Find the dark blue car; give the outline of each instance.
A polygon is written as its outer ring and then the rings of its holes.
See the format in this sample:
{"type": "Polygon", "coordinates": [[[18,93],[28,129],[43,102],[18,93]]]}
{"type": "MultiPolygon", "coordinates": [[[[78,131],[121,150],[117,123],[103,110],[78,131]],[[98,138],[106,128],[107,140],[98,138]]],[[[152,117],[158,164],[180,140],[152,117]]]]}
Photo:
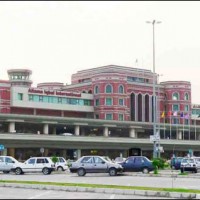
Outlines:
{"type": "Polygon", "coordinates": [[[132,156],[128,157],[124,162],[118,163],[122,165],[124,173],[125,172],[140,172],[140,171],[144,173],[149,173],[149,172],[154,170],[154,168],[152,162],[153,161],[150,161],[147,157],[143,156],[132,156]]]}
{"type": "Polygon", "coordinates": [[[181,162],[183,159],[183,157],[172,157],[171,160],[171,168],[174,169],[179,170],[181,166],[181,162]]]}

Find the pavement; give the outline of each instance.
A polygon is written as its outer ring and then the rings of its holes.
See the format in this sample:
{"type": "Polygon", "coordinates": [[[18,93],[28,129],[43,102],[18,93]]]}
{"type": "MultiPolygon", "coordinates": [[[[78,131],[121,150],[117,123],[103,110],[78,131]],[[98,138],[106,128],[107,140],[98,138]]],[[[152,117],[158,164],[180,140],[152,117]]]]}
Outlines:
{"type": "MultiPolygon", "coordinates": [[[[0,187],[22,188],[32,189],[47,190],[65,191],[72,192],[90,192],[110,194],[123,195],[135,195],[153,197],[167,198],[180,199],[198,199],[200,198],[200,194],[179,192],[170,192],[158,191],[140,190],[120,189],[100,188],[83,187],[77,186],[60,186],[36,184],[6,183],[0,183],[0,187]]],[[[180,175],[180,171],[178,170],[159,170],[159,174],[153,174],[153,172],[152,172],[148,174],[144,174],[139,172],[137,173],[131,173],[128,175],[137,176],[143,176],[168,177],[176,177],[187,178],[189,177],[200,178],[200,174],[194,174],[190,173],[186,176],[187,175],[180,175]]]]}

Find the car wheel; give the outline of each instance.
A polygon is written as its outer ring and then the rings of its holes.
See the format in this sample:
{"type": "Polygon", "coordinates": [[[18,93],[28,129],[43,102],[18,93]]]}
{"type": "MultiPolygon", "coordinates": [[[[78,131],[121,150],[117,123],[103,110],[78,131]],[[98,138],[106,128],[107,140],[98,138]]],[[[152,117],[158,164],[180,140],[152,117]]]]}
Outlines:
{"type": "Polygon", "coordinates": [[[142,172],[145,174],[149,173],[149,169],[145,167],[146,168],[143,168],[142,172]]]}
{"type": "Polygon", "coordinates": [[[57,171],[64,171],[63,167],[59,166],[57,169],[57,171]]]}
{"type": "Polygon", "coordinates": [[[22,174],[22,169],[18,167],[18,168],[15,169],[15,174],[18,175],[22,174]]]}
{"type": "Polygon", "coordinates": [[[11,171],[3,171],[4,174],[7,174],[11,171]]]}
{"type": "Polygon", "coordinates": [[[110,170],[109,168],[109,175],[112,176],[116,176],[117,174],[117,170],[115,168],[111,168],[110,170]]]}
{"type": "Polygon", "coordinates": [[[85,169],[81,168],[79,170],[78,168],[77,174],[78,172],[78,176],[84,176],[86,173],[85,169]]]}
{"type": "Polygon", "coordinates": [[[42,171],[44,175],[48,175],[49,173],[49,169],[45,167],[45,169],[44,167],[42,171]]]}

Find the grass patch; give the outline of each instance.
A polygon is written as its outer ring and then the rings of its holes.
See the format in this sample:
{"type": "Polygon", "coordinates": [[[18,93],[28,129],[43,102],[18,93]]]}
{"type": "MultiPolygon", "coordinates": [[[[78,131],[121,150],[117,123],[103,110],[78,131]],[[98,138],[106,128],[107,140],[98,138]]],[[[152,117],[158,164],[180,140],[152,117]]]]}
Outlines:
{"type": "Polygon", "coordinates": [[[145,190],[156,191],[173,192],[190,193],[200,193],[200,190],[193,189],[177,188],[163,188],[151,187],[133,186],[127,186],[113,185],[95,184],[76,183],[68,183],[52,182],[48,182],[30,181],[26,181],[8,180],[0,180],[0,184],[3,183],[9,183],[26,184],[35,184],[44,185],[61,186],[75,186],[82,187],[99,188],[104,188],[128,190],[145,190]]]}
{"type": "Polygon", "coordinates": [[[177,175],[188,175],[188,172],[185,172],[181,173],[181,172],[177,175]]]}

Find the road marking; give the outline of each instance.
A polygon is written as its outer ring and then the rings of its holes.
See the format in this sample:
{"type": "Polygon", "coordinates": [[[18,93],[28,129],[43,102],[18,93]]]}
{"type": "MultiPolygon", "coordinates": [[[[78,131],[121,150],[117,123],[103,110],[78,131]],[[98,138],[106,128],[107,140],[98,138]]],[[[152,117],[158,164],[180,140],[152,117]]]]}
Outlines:
{"type": "Polygon", "coordinates": [[[34,199],[42,196],[47,194],[51,192],[52,191],[48,191],[46,192],[45,192],[41,194],[36,195],[29,198],[27,199],[34,199]]]}
{"type": "Polygon", "coordinates": [[[115,198],[115,194],[112,194],[109,199],[114,199],[115,198]]]}

